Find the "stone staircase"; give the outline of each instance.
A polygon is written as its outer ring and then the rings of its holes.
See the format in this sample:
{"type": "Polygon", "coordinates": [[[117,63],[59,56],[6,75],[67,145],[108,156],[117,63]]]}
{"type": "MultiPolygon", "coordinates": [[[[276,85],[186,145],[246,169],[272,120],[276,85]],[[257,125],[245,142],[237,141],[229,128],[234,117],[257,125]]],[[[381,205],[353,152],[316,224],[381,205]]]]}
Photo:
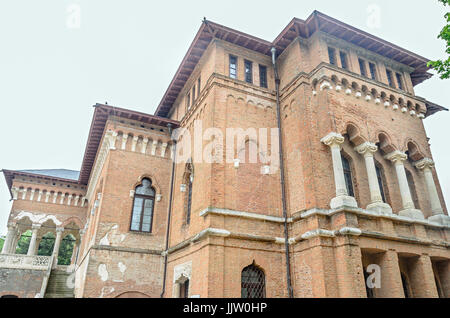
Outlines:
{"type": "Polygon", "coordinates": [[[52,269],[47,286],[46,291],[44,298],[74,298],[74,289],[69,287],[67,283],[67,280],[71,273],[61,269],[52,269]]]}

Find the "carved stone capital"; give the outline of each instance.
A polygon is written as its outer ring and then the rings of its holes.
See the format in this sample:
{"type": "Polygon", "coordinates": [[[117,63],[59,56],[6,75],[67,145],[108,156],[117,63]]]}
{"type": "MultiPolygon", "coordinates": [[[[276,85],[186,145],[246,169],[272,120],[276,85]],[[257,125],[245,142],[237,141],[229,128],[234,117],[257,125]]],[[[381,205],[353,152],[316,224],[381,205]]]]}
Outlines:
{"type": "Polygon", "coordinates": [[[415,163],[415,167],[420,170],[431,169],[433,168],[435,164],[433,160],[429,158],[425,158],[415,163]]]}
{"type": "Polygon", "coordinates": [[[334,132],[332,132],[320,140],[322,141],[321,142],[328,146],[332,147],[335,146],[339,146],[344,143],[344,138],[341,134],[334,132]]]}
{"type": "Polygon", "coordinates": [[[407,160],[407,156],[406,153],[397,150],[393,152],[389,154],[388,154],[384,157],[385,159],[390,161],[396,164],[398,163],[402,163],[407,160]]]}
{"type": "Polygon", "coordinates": [[[355,151],[364,156],[373,156],[373,155],[378,149],[378,147],[373,143],[369,142],[365,142],[354,148],[355,151]]]}

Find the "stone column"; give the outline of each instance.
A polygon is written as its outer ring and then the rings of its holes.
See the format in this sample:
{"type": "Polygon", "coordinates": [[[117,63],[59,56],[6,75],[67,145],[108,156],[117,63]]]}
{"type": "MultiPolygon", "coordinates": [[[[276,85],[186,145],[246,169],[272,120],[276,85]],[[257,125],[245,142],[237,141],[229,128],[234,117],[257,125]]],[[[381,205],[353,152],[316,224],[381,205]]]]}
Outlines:
{"type": "Polygon", "coordinates": [[[62,239],[62,235],[64,231],[64,229],[63,227],[59,227],[57,228],[56,229],[56,236],[54,248],[52,253],[53,257],[53,267],[54,269],[57,265],[58,261],[58,257],[60,245],[62,239]]]}
{"type": "Polygon", "coordinates": [[[364,156],[368,179],[371,201],[369,205],[365,209],[375,211],[385,214],[392,214],[392,209],[389,204],[383,202],[381,194],[380,186],[378,180],[374,159],[374,153],[379,149],[374,143],[366,142],[356,147],[355,150],[359,153],[364,156]]]}
{"type": "Polygon", "coordinates": [[[11,190],[13,198],[13,200],[17,200],[18,198],[19,193],[19,189],[15,187],[12,187],[11,190]]]}
{"type": "Polygon", "coordinates": [[[16,233],[16,228],[14,224],[8,224],[8,229],[6,239],[5,239],[1,254],[6,254],[10,253],[11,248],[10,247],[12,244],[14,240],[14,237],[16,233]]]}
{"type": "Polygon", "coordinates": [[[343,206],[353,207],[357,207],[357,203],[354,197],[349,196],[348,193],[345,181],[341,155],[341,146],[344,141],[344,137],[337,133],[333,132],[324,137],[320,141],[331,148],[334,175],[336,191],[336,197],[332,199],[329,206],[333,209],[343,206]]]}
{"type": "Polygon", "coordinates": [[[149,140],[149,138],[145,137],[143,140],[141,147],[141,153],[144,154],[146,153],[147,147],[149,140]]]}
{"type": "Polygon", "coordinates": [[[28,250],[27,255],[34,255],[38,231],[39,230],[41,226],[38,224],[33,224],[32,227],[32,235],[29,246],[28,250]]]}
{"type": "Polygon", "coordinates": [[[132,140],[132,144],[131,151],[134,152],[136,151],[136,148],[139,137],[138,136],[134,136],[132,140]]]}
{"type": "Polygon", "coordinates": [[[122,137],[122,144],[121,149],[124,150],[126,149],[126,145],[128,137],[128,134],[124,133],[122,137]]]}
{"type": "Polygon", "coordinates": [[[35,190],[36,189],[31,189],[30,201],[33,201],[34,200],[35,190]]]}
{"type": "Polygon", "coordinates": [[[419,210],[415,208],[408,183],[404,166],[404,162],[407,158],[407,155],[404,153],[399,151],[395,151],[385,156],[385,159],[389,160],[394,163],[401,195],[402,202],[403,206],[403,210],[399,212],[399,215],[408,217],[416,219],[424,219],[423,213],[419,210]]]}
{"type": "Polygon", "coordinates": [[[444,214],[444,211],[441,204],[435,182],[433,176],[432,169],[434,165],[433,159],[425,158],[415,164],[416,168],[423,171],[426,183],[427,189],[428,194],[431,206],[432,214],[428,219],[431,221],[435,221],[439,223],[444,224],[450,225],[450,217],[444,214]]]}

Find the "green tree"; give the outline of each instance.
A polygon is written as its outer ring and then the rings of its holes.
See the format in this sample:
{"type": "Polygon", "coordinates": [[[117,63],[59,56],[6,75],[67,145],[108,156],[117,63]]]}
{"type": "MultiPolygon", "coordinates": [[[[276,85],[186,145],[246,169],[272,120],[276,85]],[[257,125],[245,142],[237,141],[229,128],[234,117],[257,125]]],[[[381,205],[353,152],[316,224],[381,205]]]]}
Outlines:
{"type": "Polygon", "coordinates": [[[2,250],[4,243],[4,239],[2,238],[0,238],[0,252],[2,250]]]}
{"type": "MultiPolygon", "coordinates": [[[[428,66],[436,70],[439,75],[441,79],[446,79],[450,78],[450,12],[445,13],[445,18],[447,23],[442,30],[438,37],[446,42],[446,52],[448,56],[446,60],[442,60],[432,61],[428,62],[428,66]]],[[[450,0],[439,0],[439,2],[443,3],[447,10],[450,5],[450,0]]]]}

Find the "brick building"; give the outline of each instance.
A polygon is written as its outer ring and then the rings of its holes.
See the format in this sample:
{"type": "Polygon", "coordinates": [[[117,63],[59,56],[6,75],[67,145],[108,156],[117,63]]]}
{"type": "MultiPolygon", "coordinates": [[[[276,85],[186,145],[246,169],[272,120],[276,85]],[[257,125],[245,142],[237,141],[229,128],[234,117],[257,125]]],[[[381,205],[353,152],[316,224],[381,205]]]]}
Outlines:
{"type": "Polygon", "coordinates": [[[53,170],[3,170],[13,201],[5,244],[0,256],[1,296],[38,297],[76,296],[81,297],[450,297],[450,220],[434,166],[423,120],[445,108],[414,94],[414,87],[429,78],[427,59],[316,11],[307,20],[293,19],[272,43],[206,20],[202,24],[154,115],[98,104],[95,108],[81,171],[53,170]],[[71,265],[67,267],[55,263],[61,239],[71,233],[76,239],[71,265]],[[36,255],[39,241],[46,232],[56,232],[55,248],[52,256],[36,255]],[[18,239],[25,230],[33,230],[27,256],[14,254],[18,239]],[[379,270],[379,281],[370,279],[379,270]],[[231,127],[240,133],[229,135],[231,127]]]}

